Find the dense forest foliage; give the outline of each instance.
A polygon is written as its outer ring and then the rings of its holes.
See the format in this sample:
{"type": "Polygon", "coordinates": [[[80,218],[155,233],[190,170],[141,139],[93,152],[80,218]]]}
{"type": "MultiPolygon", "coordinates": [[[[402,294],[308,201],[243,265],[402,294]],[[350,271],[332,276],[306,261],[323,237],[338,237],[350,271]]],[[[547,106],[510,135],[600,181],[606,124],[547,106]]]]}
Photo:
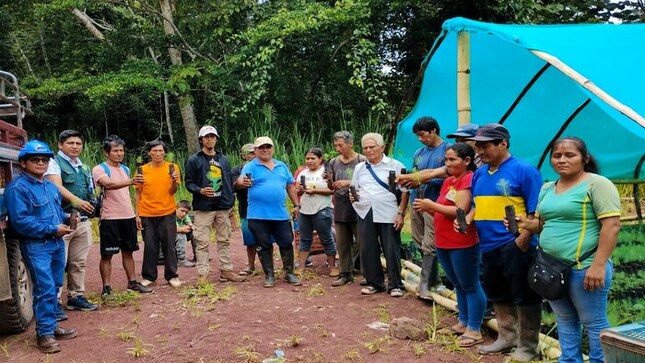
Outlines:
{"type": "Polygon", "coordinates": [[[119,134],[132,146],[160,137],[178,150],[188,151],[196,148],[197,129],[204,124],[214,124],[220,131],[223,150],[239,147],[261,133],[280,134],[287,150],[292,139],[325,140],[334,130],[368,122],[390,127],[400,105],[411,107],[416,99],[414,84],[423,58],[432,45],[444,20],[456,16],[501,23],[533,23],[636,22],[644,20],[644,0],[619,1],[597,0],[291,0],[42,0],[20,0],[0,4],[0,68],[20,75],[22,87],[31,95],[35,116],[27,121],[26,128],[31,136],[49,139],[60,130],[67,128],[82,129],[91,138],[99,139],[108,134],[119,134]],[[403,97],[409,89],[411,97],[403,97]]]}

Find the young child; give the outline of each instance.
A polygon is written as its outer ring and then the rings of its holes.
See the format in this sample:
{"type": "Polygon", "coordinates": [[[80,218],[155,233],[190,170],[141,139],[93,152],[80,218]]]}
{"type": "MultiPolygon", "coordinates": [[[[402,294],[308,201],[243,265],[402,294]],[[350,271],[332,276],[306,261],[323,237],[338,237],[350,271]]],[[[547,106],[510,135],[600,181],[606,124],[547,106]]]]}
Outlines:
{"type": "Polygon", "coordinates": [[[178,262],[178,266],[183,267],[193,267],[197,265],[186,258],[186,247],[187,241],[192,240],[193,224],[188,214],[191,210],[191,203],[185,200],[182,200],[177,203],[176,216],[177,232],[175,249],[176,247],[178,262]]]}

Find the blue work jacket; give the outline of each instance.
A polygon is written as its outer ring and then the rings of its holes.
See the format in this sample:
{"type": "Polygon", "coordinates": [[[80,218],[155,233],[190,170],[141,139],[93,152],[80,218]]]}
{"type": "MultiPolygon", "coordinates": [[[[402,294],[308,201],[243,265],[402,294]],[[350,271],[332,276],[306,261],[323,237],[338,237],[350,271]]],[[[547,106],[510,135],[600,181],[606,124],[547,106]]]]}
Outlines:
{"type": "Polygon", "coordinates": [[[23,172],[9,184],[5,190],[5,201],[11,227],[18,236],[22,242],[41,242],[60,239],[56,234],[58,230],[58,225],[64,223],[68,216],[61,207],[62,196],[55,185],[47,179],[40,181],[25,172],[23,172]]]}

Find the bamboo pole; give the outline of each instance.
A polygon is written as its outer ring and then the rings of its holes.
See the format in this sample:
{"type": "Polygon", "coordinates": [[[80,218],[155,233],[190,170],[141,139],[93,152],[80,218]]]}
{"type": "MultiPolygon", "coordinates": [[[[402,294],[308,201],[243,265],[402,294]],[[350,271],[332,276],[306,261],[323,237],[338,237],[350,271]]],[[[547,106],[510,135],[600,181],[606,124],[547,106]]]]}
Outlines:
{"type": "MultiPolygon", "coordinates": [[[[416,294],[418,291],[419,275],[421,269],[418,265],[406,260],[402,260],[402,267],[401,275],[403,279],[403,284],[406,290],[412,293],[416,294]]],[[[558,340],[541,333],[540,334],[539,349],[544,357],[548,359],[557,359],[561,354],[561,347],[558,340]]],[[[431,296],[435,303],[454,312],[458,312],[458,307],[456,301],[456,295],[452,290],[446,289],[442,289],[441,293],[431,292],[431,296]]],[[[483,320],[483,325],[497,332],[499,331],[496,319],[483,320]]],[[[386,264],[385,259],[381,257],[381,263],[385,269],[386,264]]],[[[588,359],[585,355],[583,359],[588,359]]]]}
{"type": "Polygon", "coordinates": [[[531,50],[531,52],[541,59],[545,61],[579,84],[613,108],[617,110],[643,127],[645,127],[645,118],[644,118],[629,107],[623,104],[614,98],[581,74],[554,56],[545,52],[537,50],[531,50]]]}
{"type": "Polygon", "coordinates": [[[470,33],[466,31],[460,31],[457,36],[457,41],[458,45],[457,50],[457,105],[458,125],[460,126],[471,123],[470,80],[470,33]]]}

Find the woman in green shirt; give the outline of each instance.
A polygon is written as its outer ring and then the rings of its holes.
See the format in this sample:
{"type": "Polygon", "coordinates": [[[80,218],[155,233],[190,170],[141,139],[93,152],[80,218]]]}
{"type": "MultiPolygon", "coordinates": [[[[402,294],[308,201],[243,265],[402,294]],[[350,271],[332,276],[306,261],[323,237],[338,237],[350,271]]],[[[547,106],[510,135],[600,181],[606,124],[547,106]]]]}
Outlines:
{"type": "Polygon", "coordinates": [[[546,254],[562,260],[578,262],[571,267],[567,294],[561,299],[549,301],[557,320],[558,335],[562,350],[559,362],[583,362],[581,347],[581,324],[585,326],[589,339],[589,362],[604,363],[604,356],[599,339],[600,331],[609,327],[607,316],[607,299],[613,273],[613,267],[609,258],[616,245],[618,234],[620,230],[620,199],[616,187],[606,178],[598,174],[596,162],[588,152],[584,141],[575,137],[565,137],[555,141],[550,158],[552,166],[559,176],[557,181],[544,184],[540,193],[538,209],[539,218],[534,220],[520,220],[519,226],[540,234],[539,246],[546,254]],[[578,261],[580,256],[593,249],[597,249],[595,253],[583,261],[578,261]]]}

